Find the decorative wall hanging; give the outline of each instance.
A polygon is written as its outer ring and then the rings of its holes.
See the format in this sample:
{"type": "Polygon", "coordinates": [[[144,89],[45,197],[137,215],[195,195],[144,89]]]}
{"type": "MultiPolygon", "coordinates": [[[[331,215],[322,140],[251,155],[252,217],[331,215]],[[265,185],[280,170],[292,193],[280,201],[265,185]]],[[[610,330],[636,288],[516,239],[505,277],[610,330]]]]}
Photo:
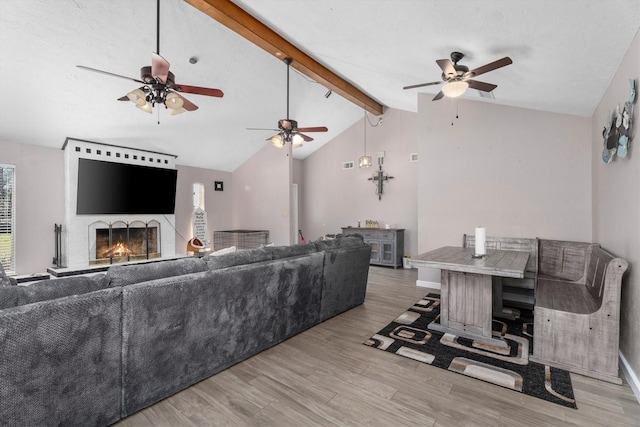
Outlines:
{"type": "Polygon", "coordinates": [[[623,158],[627,158],[629,146],[633,136],[633,111],[636,98],[636,81],[633,79],[629,79],[630,89],[629,97],[621,110],[619,104],[616,108],[615,112],[607,116],[607,123],[603,130],[603,146],[602,159],[606,164],[611,163],[614,157],[623,158]]]}
{"type": "Polygon", "coordinates": [[[371,181],[376,185],[376,193],[380,200],[383,193],[383,183],[388,180],[395,178],[386,174],[382,169],[383,157],[379,157],[378,160],[379,166],[379,170],[372,175],[373,176],[367,179],[371,181]]]}

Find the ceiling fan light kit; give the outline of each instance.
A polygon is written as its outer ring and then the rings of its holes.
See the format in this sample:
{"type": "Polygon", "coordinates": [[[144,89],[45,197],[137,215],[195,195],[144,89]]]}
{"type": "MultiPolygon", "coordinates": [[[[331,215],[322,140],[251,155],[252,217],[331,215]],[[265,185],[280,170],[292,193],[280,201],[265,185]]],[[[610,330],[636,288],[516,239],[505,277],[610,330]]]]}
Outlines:
{"type": "MultiPolygon", "coordinates": [[[[176,84],[174,74],[169,71],[170,63],[160,55],[160,45],[159,41],[160,30],[159,26],[160,20],[160,0],[157,0],[157,52],[152,52],[152,66],[142,66],[139,79],[133,78],[80,65],[76,67],[86,70],[134,81],[143,85],[142,87],[135,89],[117,100],[122,101],[131,101],[141,110],[151,114],[155,105],[164,105],[171,115],[175,115],[190,111],[196,111],[198,107],[176,92],[180,92],[215,97],[224,97],[222,90],[203,87],[176,84]]],[[[193,64],[199,60],[193,56],[189,61],[193,64]]]]}
{"type": "Polygon", "coordinates": [[[458,97],[465,93],[469,85],[466,81],[452,81],[443,86],[442,91],[445,96],[452,98],[458,97]]]}
{"type": "MultiPolygon", "coordinates": [[[[267,139],[276,148],[283,148],[287,142],[291,143],[293,148],[298,148],[302,146],[304,142],[310,142],[314,139],[302,133],[305,132],[326,132],[329,130],[325,127],[311,127],[299,128],[297,123],[298,122],[289,118],[289,71],[292,60],[291,58],[285,58],[284,61],[287,66],[287,103],[286,108],[287,118],[278,121],[278,129],[273,129],[279,133],[267,139]]],[[[270,130],[272,129],[253,128],[248,128],[248,130],[270,130]]]]}
{"type": "Polygon", "coordinates": [[[281,134],[277,134],[270,138],[273,146],[280,149],[284,147],[284,141],[281,134]]]}
{"type": "Polygon", "coordinates": [[[140,89],[135,89],[127,94],[127,98],[138,106],[140,107],[146,104],[147,103],[146,98],[146,94],[140,89]]]}
{"type": "Polygon", "coordinates": [[[436,101],[446,96],[452,98],[461,96],[469,88],[475,89],[481,92],[491,93],[498,85],[472,80],[476,77],[483,74],[511,64],[513,63],[510,57],[505,57],[480,67],[471,70],[466,66],[457,64],[465,55],[459,52],[451,52],[450,59],[442,59],[436,60],[437,65],[442,69],[441,81],[430,82],[407,86],[403,88],[405,90],[428,86],[444,84],[441,90],[435,96],[431,101],[436,101]]]}

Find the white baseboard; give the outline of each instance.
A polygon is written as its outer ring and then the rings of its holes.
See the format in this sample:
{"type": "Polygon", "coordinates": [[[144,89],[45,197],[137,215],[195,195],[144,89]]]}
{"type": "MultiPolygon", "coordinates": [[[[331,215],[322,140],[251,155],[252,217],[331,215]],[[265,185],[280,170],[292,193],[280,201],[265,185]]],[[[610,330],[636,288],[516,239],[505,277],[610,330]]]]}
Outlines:
{"type": "Polygon", "coordinates": [[[620,351],[619,353],[620,362],[620,367],[624,376],[629,384],[635,396],[640,404],[640,381],[635,373],[624,356],[620,351]]]}
{"type": "Polygon", "coordinates": [[[441,285],[439,282],[435,282],[420,280],[416,280],[416,286],[420,287],[424,287],[434,289],[441,289],[441,285]]]}

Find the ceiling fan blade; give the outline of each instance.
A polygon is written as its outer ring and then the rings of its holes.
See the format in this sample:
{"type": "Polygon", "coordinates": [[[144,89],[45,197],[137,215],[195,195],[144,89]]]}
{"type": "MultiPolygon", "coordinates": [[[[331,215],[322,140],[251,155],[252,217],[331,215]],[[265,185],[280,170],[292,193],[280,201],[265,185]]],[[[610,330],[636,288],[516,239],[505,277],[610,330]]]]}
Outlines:
{"type": "Polygon", "coordinates": [[[301,136],[304,140],[305,142],[309,142],[313,141],[313,138],[312,138],[308,136],[298,132],[297,134],[301,136]]]}
{"type": "Polygon", "coordinates": [[[436,101],[444,97],[444,94],[441,90],[432,100],[432,101],[436,101]]]}
{"type": "Polygon", "coordinates": [[[497,88],[497,85],[478,81],[474,80],[466,80],[466,81],[469,85],[470,88],[476,89],[485,92],[490,92],[497,88]]]}
{"type": "Polygon", "coordinates": [[[452,63],[449,59],[438,59],[440,60],[436,60],[436,62],[443,71],[444,75],[452,77],[457,75],[457,73],[452,63]]]}
{"type": "Polygon", "coordinates": [[[246,128],[246,130],[250,130],[269,131],[274,131],[278,132],[279,130],[280,129],[264,128],[246,128]]]}
{"type": "Polygon", "coordinates": [[[177,93],[175,94],[182,99],[183,103],[182,108],[183,108],[188,111],[194,111],[198,109],[198,106],[189,101],[188,99],[184,97],[177,93]]]}
{"type": "Polygon", "coordinates": [[[138,83],[145,84],[147,84],[145,82],[137,79],[117,74],[92,68],[80,65],[77,65],[78,68],[85,70],[99,73],[111,76],[125,79],[133,81],[138,83]]]}
{"type": "Polygon", "coordinates": [[[152,53],[152,67],[151,65],[152,73],[152,77],[153,77],[159,80],[164,84],[167,82],[167,78],[169,73],[170,64],[163,57],[156,53],[152,53]]]}
{"type": "Polygon", "coordinates": [[[420,84],[412,85],[403,87],[404,90],[408,89],[412,89],[414,88],[427,86],[441,84],[444,82],[440,81],[436,81],[438,82],[433,82],[420,84]]]}
{"type": "Polygon", "coordinates": [[[328,130],[328,128],[324,127],[305,127],[303,128],[297,128],[298,132],[327,132],[328,130]]]}
{"type": "Polygon", "coordinates": [[[179,84],[173,84],[172,89],[180,92],[189,93],[208,96],[217,97],[223,97],[224,93],[218,89],[209,88],[194,86],[179,84]]]}
{"type": "Polygon", "coordinates": [[[464,75],[467,77],[475,77],[493,70],[512,64],[512,61],[510,57],[505,57],[493,62],[477,68],[469,71],[464,75]]]}

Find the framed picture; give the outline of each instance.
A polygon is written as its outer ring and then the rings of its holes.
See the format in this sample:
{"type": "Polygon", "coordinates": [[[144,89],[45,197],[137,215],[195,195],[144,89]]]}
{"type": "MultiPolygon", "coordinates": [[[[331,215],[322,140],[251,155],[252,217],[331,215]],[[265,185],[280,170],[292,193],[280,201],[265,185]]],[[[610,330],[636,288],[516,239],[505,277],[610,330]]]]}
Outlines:
{"type": "Polygon", "coordinates": [[[214,186],[215,191],[223,191],[223,182],[221,181],[215,181],[214,186]]]}

